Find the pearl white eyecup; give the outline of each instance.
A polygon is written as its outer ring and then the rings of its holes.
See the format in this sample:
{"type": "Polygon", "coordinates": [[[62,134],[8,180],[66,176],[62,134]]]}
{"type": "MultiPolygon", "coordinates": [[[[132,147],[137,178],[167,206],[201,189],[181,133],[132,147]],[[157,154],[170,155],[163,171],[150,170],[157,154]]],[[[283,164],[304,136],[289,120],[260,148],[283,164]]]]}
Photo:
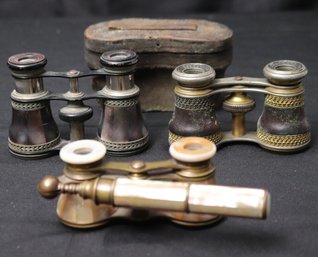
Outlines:
{"type": "Polygon", "coordinates": [[[216,147],[214,143],[206,139],[199,137],[185,137],[173,143],[172,143],[169,149],[170,155],[175,159],[179,161],[186,162],[198,162],[207,161],[209,160],[215,155],[216,151],[216,147]]]}
{"type": "Polygon", "coordinates": [[[88,164],[96,162],[100,160],[104,157],[106,153],[106,149],[105,145],[100,142],[93,140],[79,140],[70,143],[63,147],[60,152],[60,158],[61,158],[63,162],[70,164],[79,165],[88,164]]]}

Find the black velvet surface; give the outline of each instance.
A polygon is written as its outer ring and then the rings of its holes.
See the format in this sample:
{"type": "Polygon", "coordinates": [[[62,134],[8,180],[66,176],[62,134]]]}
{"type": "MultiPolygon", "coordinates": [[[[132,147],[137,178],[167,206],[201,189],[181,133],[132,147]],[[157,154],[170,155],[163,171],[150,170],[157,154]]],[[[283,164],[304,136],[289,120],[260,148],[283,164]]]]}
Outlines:
{"type": "MultiPolygon", "coordinates": [[[[83,57],[83,31],[87,26],[101,20],[93,19],[0,20],[0,58],[1,110],[0,137],[0,256],[139,256],[201,256],[316,256],[318,251],[318,227],[317,216],[318,176],[317,172],[318,156],[317,138],[318,128],[317,105],[318,90],[317,57],[318,36],[317,32],[318,16],[313,12],[284,13],[249,15],[215,15],[200,17],[218,21],[226,24],[234,30],[235,34],[233,63],[227,71],[228,76],[237,75],[262,76],[262,69],[265,64],[276,59],[293,59],[303,62],[310,71],[304,82],[306,91],[305,98],[307,116],[312,125],[313,143],[307,151],[290,155],[273,153],[252,144],[235,144],[226,146],[219,150],[214,160],[217,170],[218,184],[265,188],[270,191],[272,198],[271,214],[266,221],[229,218],[215,226],[202,229],[192,230],[183,228],[164,221],[158,221],[139,224],[126,222],[109,224],[99,229],[86,231],[80,231],[66,227],[58,222],[55,212],[56,200],[47,201],[41,198],[36,191],[36,185],[42,176],[49,174],[57,175],[62,173],[63,164],[57,156],[39,160],[19,160],[10,155],[7,148],[8,127],[11,119],[10,93],[15,86],[6,66],[6,60],[12,54],[29,51],[43,52],[48,58],[47,70],[87,69],[83,57]]],[[[168,158],[167,123],[172,113],[147,113],[144,118],[150,130],[151,146],[146,152],[133,157],[117,159],[124,160],[140,159],[153,160],[168,158]]],[[[53,91],[65,92],[67,88],[67,81],[56,79],[46,81],[46,87],[53,91]]],[[[257,109],[247,117],[248,126],[254,129],[262,108],[262,97],[257,97],[257,109]]],[[[67,135],[68,127],[57,118],[57,109],[64,103],[52,102],[52,108],[62,135],[67,135]]],[[[98,118],[94,117],[87,125],[88,136],[94,137],[98,118]]],[[[80,85],[83,90],[90,88],[89,81],[84,80],[80,85]]],[[[229,127],[228,122],[224,121],[222,127],[229,127]]],[[[93,100],[90,104],[97,108],[93,100]]],[[[222,118],[228,119],[225,114],[222,118]]]]}

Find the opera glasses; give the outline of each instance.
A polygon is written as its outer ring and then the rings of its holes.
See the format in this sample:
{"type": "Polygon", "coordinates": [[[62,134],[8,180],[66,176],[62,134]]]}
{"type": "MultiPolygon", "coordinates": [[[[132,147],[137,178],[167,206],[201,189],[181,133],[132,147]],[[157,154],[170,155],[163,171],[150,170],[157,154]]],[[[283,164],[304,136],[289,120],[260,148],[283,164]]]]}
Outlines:
{"type": "Polygon", "coordinates": [[[216,151],[215,144],[203,138],[195,137],[188,137],[174,143],[170,147],[170,153],[173,159],[153,162],[134,161],[130,162],[115,162],[103,159],[107,149],[102,143],[92,140],[81,140],[70,143],[61,149],[60,156],[65,163],[64,174],[58,177],[50,176],[44,177],[38,185],[38,191],[44,198],[53,198],[59,195],[57,206],[57,214],[60,221],[68,226],[82,228],[97,227],[113,219],[124,218],[140,221],[158,217],[164,217],[175,223],[187,226],[202,226],[216,222],[223,216],[234,216],[263,219],[269,214],[269,194],[266,190],[219,186],[215,186],[215,168],[211,160],[216,151]]]}
{"type": "Polygon", "coordinates": [[[289,60],[282,60],[269,63],[263,70],[265,78],[237,77],[214,79],[215,71],[208,65],[197,63],[189,63],[178,66],[173,72],[173,77],[178,83],[175,89],[176,100],[174,113],[169,125],[169,142],[171,143],[185,136],[199,136],[204,137],[218,144],[234,141],[248,141],[257,143],[262,147],[270,150],[287,152],[300,150],[309,145],[311,138],[310,127],[304,112],[304,90],[301,81],[307,73],[306,67],[301,63],[289,60]],[[246,93],[253,92],[265,94],[264,110],[258,120],[256,131],[245,131],[245,114],[253,110],[255,106],[255,100],[246,93]],[[213,97],[220,93],[230,93],[223,102],[223,109],[232,114],[232,132],[222,132],[215,113],[215,105],[213,97]]]}
{"type": "Polygon", "coordinates": [[[59,72],[45,71],[46,59],[44,55],[37,53],[24,53],[11,56],[8,60],[8,64],[17,85],[11,95],[12,113],[12,122],[10,126],[8,139],[10,152],[16,156],[27,158],[36,158],[46,156],[61,148],[68,141],[60,139],[60,134],[51,112],[50,101],[63,100],[68,103],[59,110],[59,118],[70,124],[70,141],[85,138],[84,127],[84,122],[92,117],[93,111],[91,107],[85,105],[83,101],[89,99],[99,99],[102,104],[102,115],[97,134],[97,139],[106,145],[110,154],[131,154],[143,150],[148,144],[148,133],[143,121],[138,100],[139,89],[134,83],[134,71],[138,56],[134,52],[127,50],[117,50],[104,53],[100,59],[103,68],[86,73],[73,70],[66,72],[59,72]],[[78,82],[80,77],[99,76],[106,77],[106,84],[100,91],[89,94],[80,91],[78,82]],[[54,77],[65,78],[69,80],[69,91],[65,93],[50,92],[44,88],[43,78],[52,78],[54,77]]]}

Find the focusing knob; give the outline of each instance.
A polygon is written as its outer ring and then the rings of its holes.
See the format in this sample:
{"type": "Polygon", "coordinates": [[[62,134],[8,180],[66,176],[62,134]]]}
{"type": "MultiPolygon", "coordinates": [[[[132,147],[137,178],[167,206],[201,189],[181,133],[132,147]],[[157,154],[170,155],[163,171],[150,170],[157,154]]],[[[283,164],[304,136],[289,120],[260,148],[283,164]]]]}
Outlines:
{"type": "Polygon", "coordinates": [[[59,181],[57,177],[53,176],[46,176],[42,178],[37,187],[38,191],[41,195],[43,197],[49,199],[55,198],[59,193],[59,188],[58,190],[59,185],[59,181]]]}
{"type": "Polygon", "coordinates": [[[228,97],[227,97],[223,103],[223,109],[226,111],[234,113],[246,113],[253,110],[255,106],[255,100],[247,95],[246,94],[245,92],[234,92],[228,97]]]}
{"type": "Polygon", "coordinates": [[[70,103],[59,110],[59,115],[60,119],[66,122],[83,122],[91,118],[93,114],[93,109],[90,107],[85,105],[81,102],[79,102],[75,104],[70,103]]]}

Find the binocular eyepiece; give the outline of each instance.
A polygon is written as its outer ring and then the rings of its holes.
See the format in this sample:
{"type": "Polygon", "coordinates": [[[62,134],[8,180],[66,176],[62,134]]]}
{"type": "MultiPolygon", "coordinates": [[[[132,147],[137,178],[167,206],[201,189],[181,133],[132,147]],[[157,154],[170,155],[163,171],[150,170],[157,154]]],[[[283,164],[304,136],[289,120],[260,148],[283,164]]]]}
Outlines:
{"type": "Polygon", "coordinates": [[[309,145],[311,138],[310,127],[304,112],[304,89],[301,82],[307,73],[307,69],[302,63],[289,60],[272,61],[265,66],[263,71],[265,78],[238,77],[214,79],[215,73],[212,67],[205,64],[191,63],[180,65],[174,70],[172,76],[179,83],[175,88],[176,101],[174,114],[169,124],[169,143],[173,142],[187,136],[198,136],[206,138],[218,144],[234,141],[252,141],[269,150],[290,152],[300,150],[309,145]],[[255,108],[255,100],[247,94],[249,92],[261,93],[265,94],[264,109],[257,122],[257,131],[245,131],[245,114],[255,108]],[[215,103],[212,97],[220,93],[230,93],[223,102],[223,109],[232,114],[232,132],[222,132],[215,113],[215,103]]]}
{"type": "Polygon", "coordinates": [[[11,95],[12,117],[8,139],[10,152],[17,156],[25,158],[37,158],[51,154],[60,149],[67,141],[62,139],[51,112],[50,102],[54,100],[64,100],[68,104],[59,110],[59,118],[70,124],[70,142],[85,138],[84,122],[92,117],[93,109],[82,102],[87,99],[99,99],[102,106],[102,114],[101,121],[98,127],[97,138],[107,146],[110,154],[119,155],[132,154],[143,150],[148,144],[149,139],[147,130],[144,124],[138,99],[139,89],[134,83],[134,71],[138,58],[135,52],[128,50],[117,50],[104,53],[100,59],[103,68],[91,72],[85,73],[74,70],[67,72],[59,72],[45,71],[46,59],[43,54],[35,53],[24,53],[11,56],[8,60],[8,65],[17,85],[11,95]],[[101,90],[92,94],[87,94],[79,90],[78,79],[86,76],[101,76],[106,77],[106,84],[101,90]],[[45,89],[43,83],[43,79],[52,77],[68,78],[70,87],[68,92],[64,93],[51,92],[45,89]]]}

